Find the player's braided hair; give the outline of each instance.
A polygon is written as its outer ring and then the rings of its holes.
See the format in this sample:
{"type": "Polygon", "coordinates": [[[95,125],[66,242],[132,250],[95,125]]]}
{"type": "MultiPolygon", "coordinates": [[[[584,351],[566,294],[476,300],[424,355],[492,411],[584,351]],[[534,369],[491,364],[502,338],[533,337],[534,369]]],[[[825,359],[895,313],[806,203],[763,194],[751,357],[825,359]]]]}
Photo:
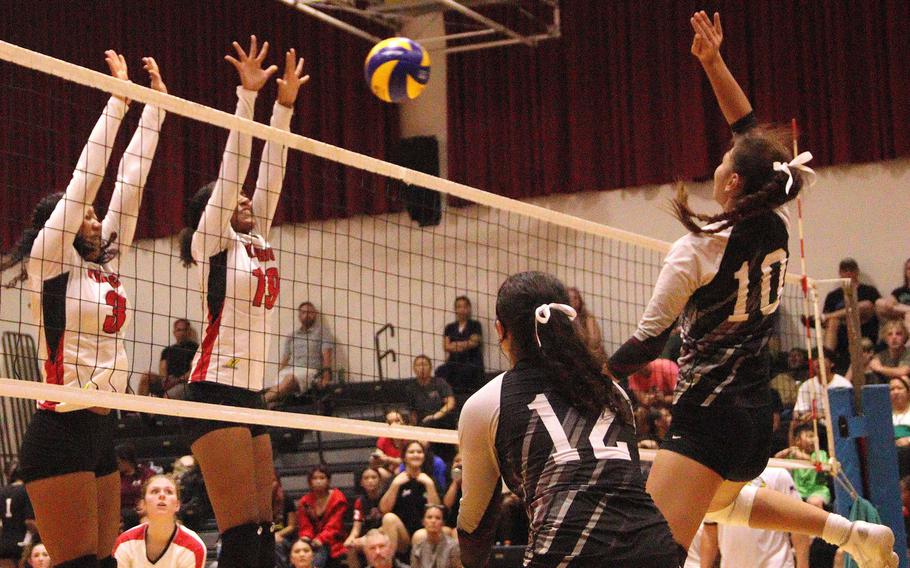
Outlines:
{"type": "Polygon", "coordinates": [[[795,198],[803,186],[804,176],[797,170],[793,170],[793,184],[788,194],[785,189],[788,178],[787,173],[773,170],[773,162],[788,162],[790,158],[787,141],[789,134],[787,130],[778,127],[760,126],[741,134],[734,135],[730,155],[732,171],[742,177],[742,188],[731,209],[716,215],[708,215],[695,212],[689,207],[687,190],[683,184],[678,185],[677,196],[671,203],[672,212],[688,230],[694,233],[718,233],[744,220],[771,210],[795,198]],[[699,225],[696,221],[718,225],[708,228],[699,225]]]}
{"type": "Polygon", "coordinates": [[[496,315],[504,329],[511,335],[513,348],[519,360],[532,359],[549,372],[554,389],[575,408],[588,415],[599,415],[607,407],[628,424],[634,423],[629,404],[609,377],[603,375],[604,360],[589,348],[582,335],[580,327],[561,312],[553,311],[548,323],[538,326],[539,346],[535,334],[535,311],[538,306],[552,302],[569,304],[567,288],[554,276],[541,272],[523,272],[509,277],[500,287],[497,298],[496,315]]]}
{"type": "MultiPolygon", "coordinates": [[[[56,207],[59,201],[64,197],[64,193],[58,192],[46,196],[40,200],[33,211],[31,226],[25,230],[16,244],[5,254],[0,262],[0,273],[20,263],[20,272],[10,281],[3,285],[7,288],[13,288],[28,278],[27,261],[32,249],[35,240],[56,207]]],[[[85,259],[92,257],[92,261],[102,265],[115,258],[119,253],[118,249],[111,248],[117,238],[117,234],[113,232],[107,240],[103,240],[100,246],[96,247],[79,235],[75,237],[73,245],[79,255],[85,259]]]]}

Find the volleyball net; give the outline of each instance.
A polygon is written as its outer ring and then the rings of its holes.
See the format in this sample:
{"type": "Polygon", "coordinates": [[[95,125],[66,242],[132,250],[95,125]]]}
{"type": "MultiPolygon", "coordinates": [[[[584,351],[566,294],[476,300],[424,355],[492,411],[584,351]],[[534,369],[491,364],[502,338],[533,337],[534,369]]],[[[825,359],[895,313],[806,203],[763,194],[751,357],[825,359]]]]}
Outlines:
{"type": "MultiPolygon", "coordinates": [[[[132,70],[133,84],[0,41],[0,118],[8,124],[0,141],[0,181],[4,194],[5,251],[31,222],[31,213],[40,197],[66,187],[92,126],[110,94],[134,101],[111,147],[111,157],[96,207],[104,211],[127,142],[137,129],[143,103],[167,111],[144,196],[158,205],[141,209],[137,225],[153,222],[173,226],[172,234],[120,247],[119,274],[129,301],[129,322],[122,331],[128,357],[128,386],[115,393],[41,384],[40,368],[49,362],[37,345],[38,329],[31,315],[35,298],[23,284],[0,291],[0,326],[4,334],[4,377],[0,382],[4,415],[23,428],[28,414],[13,398],[103,406],[125,411],[241,422],[287,429],[314,430],[360,436],[383,436],[455,444],[454,431],[383,424],[380,420],[387,409],[404,409],[404,400],[384,399],[376,393],[386,387],[357,388],[361,385],[390,385],[414,375],[414,358],[426,354],[435,369],[446,361],[442,330],[455,319],[454,300],[466,296],[481,327],[484,378],[509,368],[495,337],[495,302],[498,288],[509,274],[530,270],[549,272],[579,291],[589,315],[598,323],[605,352],[612,353],[632,334],[653,290],[668,243],[477,189],[263,124],[273,101],[259,101],[254,121],[144,87],[141,70],[132,70]],[[264,277],[263,301],[274,302],[268,347],[262,360],[265,390],[278,384],[289,338],[302,327],[300,304],[311,302],[331,353],[328,405],[311,407],[327,415],[230,408],[136,395],[145,376],[158,374],[162,350],[175,341],[171,336],[173,321],[186,318],[200,334],[207,319],[197,271],[182,266],[177,232],[185,223],[180,211],[202,183],[215,180],[229,130],[255,138],[246,186],[252,190],[265,143],[289,148],[278,219],[293,208],[319,209],[325,219],[275,225],[267,236],[280,270],[280,286],[264,277]],[[350,215],[349,200],[366,198],[384,213],[350,215]],[[169,159],[202,147],[213,159],[206,163],[169,159]],[[26,193],[35,175],[44,182],[38,194],[26,193]],[[194,125],[192,138],[185,135],[187,122],[194,125]]],[[[804,346],[802,279],[791,265],[781,302],[780,350],[804,346]]],[[[6,433],[2,453],[13,456],[17,435],[6,433]]],[[[307,107],[305,86],[296,112],[318,112],[307,107]]],[[[8,283],[19,269],[14,267],[1,276],[8,283]]]]}

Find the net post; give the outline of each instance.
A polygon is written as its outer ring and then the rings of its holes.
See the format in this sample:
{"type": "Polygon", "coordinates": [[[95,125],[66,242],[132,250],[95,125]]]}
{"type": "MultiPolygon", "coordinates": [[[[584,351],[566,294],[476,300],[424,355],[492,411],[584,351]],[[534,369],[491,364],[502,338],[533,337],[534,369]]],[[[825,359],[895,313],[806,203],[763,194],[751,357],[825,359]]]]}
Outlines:
{"type": "Polygon", "coordinates": [[[845,319],[848,337],[850,359],[851,377],[854,388],[854,394],[857,409],[862,409],[862,390],[865,385],[865,371],[863,363],[861,340],[861,328],[857,297],[857,288],[852,281],[845,281],[842,285],[844,296],[846,314],[845,319]]]}
{"type": "Polygon", "coordinates": [[[883,523],[891,528],[895,536],[894,549],[900,558],[900,566],[904,568],[908,567],[907,541],[903,519],[900,490],[897,451],[893,437],[893,427],[891,417],[891,406],[888,385],[868,385],[863,388],[864,415],[866,420],[866,471],[869,483],[869,499],[879,512],[883,523]]]}
{"type": "MultiPolygon", "coordinates": [[[[829,394],[831,423],[827,425],[829,437],[834,439],[834,453],[829,445],[829,453],[836,455],[840,474],[846,477],[852,487],[862,490],[863,485],[862,470],[856,439],[863,436],[865,432],[865,420],[856,417],[853,396],[845,389],[832,389],[829,394]]],[[[854,497],[842,484],[834,483],[835,492],[834,507],[835,512],[843,516],[848,517],[854,497]]]]}

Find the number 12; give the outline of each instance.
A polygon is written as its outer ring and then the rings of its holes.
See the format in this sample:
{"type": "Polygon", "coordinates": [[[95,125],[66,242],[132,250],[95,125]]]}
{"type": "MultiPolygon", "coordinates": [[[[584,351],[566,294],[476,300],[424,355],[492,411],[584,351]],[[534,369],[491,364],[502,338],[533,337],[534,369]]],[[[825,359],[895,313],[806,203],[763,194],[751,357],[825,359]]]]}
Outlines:
{"type": "MultiPolygon", "coordinates": [[[[537,413],[554,443],[554,460],[558,463],[567,463],[581,460],[580,454],[577,449],[572,447],[559,419],[545,395],[541,392],[527,407],[537,413]]],[[[606,446],[604,440],[613,422],[614,416],[611,412],[603,412],[588,437],[596,458],[601,459],[619,459],[632,461],[626,442],[616,442],[616,446],[606,446]]]]}

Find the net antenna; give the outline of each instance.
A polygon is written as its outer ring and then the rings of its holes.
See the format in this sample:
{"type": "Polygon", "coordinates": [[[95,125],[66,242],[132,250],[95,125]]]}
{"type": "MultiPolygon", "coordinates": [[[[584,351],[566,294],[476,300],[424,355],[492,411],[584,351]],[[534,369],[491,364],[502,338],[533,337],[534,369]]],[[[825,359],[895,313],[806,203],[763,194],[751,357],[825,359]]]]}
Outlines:
{"type": "Polygon", "coordinates": [[[283,4],[365,40],[376,43],[389,36],[397,34],[412,19],[430,14],[453,14],[461,17],[448,23],[451,31],[441,36],[420,38],[421,44],[430,51],[448,53],[471,51],[521,44],[534,48],[541,41],[559,38],[561,33],[559,0],[369,0],[365,2],[350,0],[278,0],[283,4]],[[496,7],[511,15],[515,14],[518,25],[510,27],[478,11],[490,7],[496,7]],[[374,33],[377,25],[389,30],[383,38],[374,33]]]}
{"type": "MultiPolygon", "coordinates": [[[[800,243],[800,266],[801,270],[800,285],[802,292],[804,334],[808,365],[811,373],[813,365],[812,326],[818,339],[816,347],[818,363],[816,367],[817,381],[812,383],[810,418],[812,422],[815,439],[815,456],[812,461],[816,471],[828,470],[836,481],[856,500],[858,493],[844,473],[836,455],[833,430],[834,426],[827,386],[828,380],[824,349],[821,339],[825,336],[821,323],[821,315],[819,309],[818,284],[825,281],[810,279],[807,275],[805,238],[801,195],[797,194],[795,201],[797,205],[798,234],[800,243]],[[819,420],[824,420],[829,458],[827,463],[822,463],[818,458],[820,450],[819,420]],[[819,401],[822,402],[823,412],[818,412],[819,401]]],[[[798,156],[798,123],[794,117],[791,121],[793,157],[798,156]]],[[[846,294],[846,289],[849,283],[836,279],[845,286],[845,298],[850,298],[846,294]]],[[[855,394],[859,397],[859,391],[855,390],[855,394]]]]}

